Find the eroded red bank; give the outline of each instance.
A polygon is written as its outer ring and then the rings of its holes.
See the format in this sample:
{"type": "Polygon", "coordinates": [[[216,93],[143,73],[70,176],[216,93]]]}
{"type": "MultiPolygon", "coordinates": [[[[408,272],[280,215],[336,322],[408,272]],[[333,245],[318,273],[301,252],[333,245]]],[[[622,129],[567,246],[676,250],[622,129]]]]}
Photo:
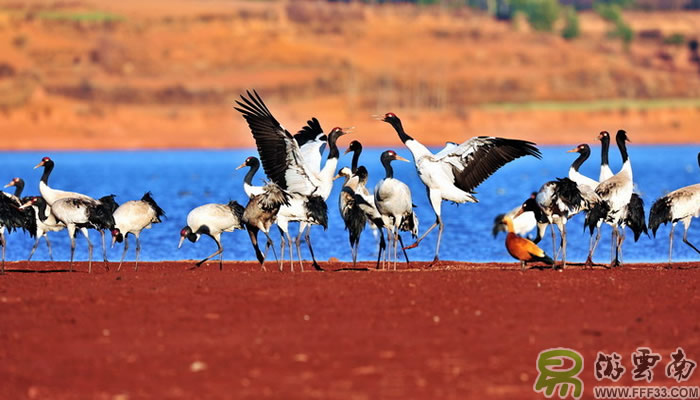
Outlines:
{"type": "MultiPolygon", "coordinates": [[[[647,346],[666,357],[680,345],[691,359],[700,360],[698,279],[700,263],[684,263],[685,270],[669,270],[646,264],[631,264],[617,270],[520,271],[516,264],[482,264],[446,263],[429,270],[418,264],[415,270],[399,272],[354,271],[293,273],[261,272],[255,263],[226,262],[221,273],[215,263],[188,271],[189,263],[177,262],[144,263],[136,273],[129,264],[120,272],[106,272],[98,262],[88,276],[86,264],[78,264],[79,273],[66,273],[64,263],[7,263],[8,273],[0,278],[0,399],[37,398],[282,398],[286,399],[467,398],[527,399],[544,397],[533,392],[536,356],[543,349],[561,346],[579,350],[585,358],[585,397],[590,397],[594,383],[593,364],[597,351],[619,352],[630,369],[629,354],[639,346],[647,346]]],[[[663,366],[656,366],[656,384],[672,385],[676,382],[663,376],[663,366]]],[[[347,268],[350,264],[322,264],[329,269],[347,268]]],[[[696,373],[686,385],[699,385],[700,373],[696,373]]],[[[618,384],[633,384],[629,373],[618,384]]]]}

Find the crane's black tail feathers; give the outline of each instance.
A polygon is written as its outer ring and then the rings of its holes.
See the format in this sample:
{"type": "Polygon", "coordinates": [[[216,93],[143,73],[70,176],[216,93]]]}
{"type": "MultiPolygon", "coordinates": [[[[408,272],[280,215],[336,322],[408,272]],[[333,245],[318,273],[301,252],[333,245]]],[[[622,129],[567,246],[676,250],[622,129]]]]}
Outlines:
{"type": "Polygon", "coordinates": [[[644,233],[649,236],[645,220],[646,220],[644,212],[644,203],[641,197],[634,192],[627,207],[627,213],[625,219],[626,225],[633,231],[635,243],[638,240],[642,233],[644,233]]]}
{"type": "Polygon", "coordinates": [[[601,202],[594,203],[586,212],[584,224],[584,232],[587,228],[589,230],[589,234],[592,235],[594,230],[598,225],[599,221],[603,220],[608,214],[610,210],[610,207],[608,203],[604,201],[599,201],[601,202]]]}
{"type": "Polygon", "coordinates": [[[161,217],[166,217],[165,211],[156,203],[152,196],[151,192],[150,191],[145,193],[141,199],[141,200],[145,202],[155,211],[156,215],[155,222],[159,222],[158,223],[162,222],[161,217]]]}
{"type": "Polygon", "coordinates": [[[668,197],[664,196],[655,201],[651,208],[649,216],[649,227],[652,231],[654,238],[658,229],[661,224],[665,224],[672,221],[671,208],[671,202],[668,197]]]}

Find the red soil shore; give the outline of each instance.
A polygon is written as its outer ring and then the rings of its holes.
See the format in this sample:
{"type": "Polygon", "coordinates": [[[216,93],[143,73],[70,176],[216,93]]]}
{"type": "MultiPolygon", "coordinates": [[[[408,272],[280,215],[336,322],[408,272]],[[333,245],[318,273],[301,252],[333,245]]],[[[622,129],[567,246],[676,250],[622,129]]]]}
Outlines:
{"type": "MultiPolygon", "coordinates": [[[[586,365],[581,376],[586,386],[584,398],[592,396],[593,364],[597,351],[619,352],[628,371],[619,384],[632,385],[630,354],[639,346],[648,346],[665,357],[655,369],[654,385],[677,385],[662,373],[671,352],[681,345],[689,358],[700,361],[697,282],[700,277],[700,263],[682,263],[683,270],[645,264],[631,264],[615,270],[520,271],[516,264],[477,264],[445,262],[432,270],[417,262],[411,271],[387,272],[363,271],[280,273],[272,269],[264,274],[253,262],[226,262],[221,273],[214,262],[192,271],[188,262],[143,263],[136,273],[129,264],[119,273],[96,262],[92,275],[87,275],[87,264],[77,263],[77,273],[65,273],[66,263],[20,262],[7,264],[8,273],[0,278],[0,398],[77,398],[122,399],[147,398],[314,398],[335,399],[412,398],[489,398],[512,399],[543,398],[531,389],[536,377],[535,362],[539,351],[553,347],[569,347],[582,352],[586,365]]],[[[330,271],[350,267],[345,263],[322,264],[330,271]]],[[[698,372],[685,385],[700,385],[698,372]]]]}

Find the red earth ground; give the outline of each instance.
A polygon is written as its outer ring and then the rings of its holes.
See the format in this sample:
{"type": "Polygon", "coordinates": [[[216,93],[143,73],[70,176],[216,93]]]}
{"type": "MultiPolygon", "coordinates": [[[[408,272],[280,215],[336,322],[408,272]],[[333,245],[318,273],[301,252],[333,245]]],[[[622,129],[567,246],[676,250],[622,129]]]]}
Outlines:
{"type": "MultiPolygon", "coordinates": [[[[74,399],[201,398],[365,399],[386,398],[465,399],[469,398],[530,399],[544,398],[533,391],[537,353],[551,347],[570,347],[584,355],[584,398],[592,398],[594,360],[598,351],[620,353],[627,372],[619,384],[632,385],[630,354],[643,345],[662,355],[652,385],[679,385],[663,375],[670,353],[682,346],[688,358],[700,361],[700,324],[698,320],[700,263],[681,263],[682,269],[665,269],[660,265],[631,264],[617,270],[583,270],[576,266],[563,272],[532,270],[521,272],[516,264],[474,264],[445,262],[432,269],[416,262],[411,270],[280,273],[275,269],[263,272],[252,262],[226,262],[222,272],[214,262],[192,271],[188,262],[143,263],[137,273],[128,264],[120,273],[96,263],[90,276],[84,263],[76,265],[79,272],[68,273],[66,263],[22,262],[7,264],[8,273],[0,278],[0,398],[74,399]]],[[[346,263],[323,264],[329,271],[350,267],[346,263]]],[[[699,372],[682,385],[700,385],[699,372]]]]}

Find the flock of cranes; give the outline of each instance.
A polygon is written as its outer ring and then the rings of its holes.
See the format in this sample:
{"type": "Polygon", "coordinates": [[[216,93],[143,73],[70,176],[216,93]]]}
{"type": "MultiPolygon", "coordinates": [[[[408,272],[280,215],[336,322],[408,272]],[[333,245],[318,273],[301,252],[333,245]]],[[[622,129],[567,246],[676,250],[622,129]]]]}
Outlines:
{"type": "MultiPolygon", "coordinates": [[[[287,247],[290,267],[294,271],[296,249],[299,268],[302,272],[301,241],[304,236],[315,269],[322,269],[315,259],[311,238],[311,227],[315,225],[328,229],[328,202],[335,180],[343,179],[338,206],[348,234],[353,263],[356,264],[361,234],[368,225],[378,237],[377,267],[396,269],[400,249],[408,264],[407,250],[417,246],[437,227],[438,231],[433,263],[438,262],[444,224],[440,210],[443,200],[459,203],[478,202],[473,190],[505,164],[525,156],[541,158],[541,154],[533,142],[495,137],[474,137],[461,144],[449,143],[435,154],[406,132],[399,117],[390,112],[378,119],[391,125],[401,141],[411,153],[418,176],[424,185],[435,217],[434,223],[419,236],[419,224],[410,187],[394,177],[392,163],[396,161],[411,162],[389,149],[379,157],[386,173],[372,191],[367,187],[368,169],[359,163],[363,146],[356,140],[351,141],[345,153],[353,152],[351,166],[338,169],[340,153],[337,141],[352,129],[336,127],[326,133],[317,119],[312,117],[294,136],[277,120],[257,92],[243,94],[234,107],[247,122],[257,147],[259,157],[249,156],[237,169],[248,168],[242,187],[249,201],[244,205],[237,202],[205,204],[190,211],[180,234],[179,249],[186,240],[196,243],[203,234],[216,241],[217,251],[198,262],[197,267],[218,255],[221,269],[223,256],[221,233],[237,230],[247,231],[257,259],[264,270],[270,248],[282,271],[287,247]],[[273,225],[277,226],[281,238],[279,258],[270,235],[273,225]],[[253,179],[262,166],[268,182],[261,186],[253,185],[253,179]],[[298,235],[293,239],[289,232],[289,223],[299,223],[298,235]],[[406,247],[400,232],[409,232],[415,241],[406,247]],[[261,231],[266,238],[263,250],[257,237],[261,231]]],[[[647,229],[642,198],[635,193],[631,162],[626,147],[627,133],[621,129],[614,138],[623,162],[620,172],[613,173],[608,164],[610,134],[601,131],[601,165],[598,180],[583,175],[578,169],[590,156],[590,147],[583,143],[570,151],[578,154],[565,177],[546,182],[519,207],[496,218],[493,233],[507,230],[506,249],[524,267],[529,261],[554,265],[561,252],[561,268],[566,268],[567,222],[577,214],[583,214],[591,237],[586,265],[591,266],[603,223],[612,226],[611,267],[621,265],[625,228],[631,228],[636,242],[647,229]],[[549,257],[538,245],[550,226],[554,257],[549,257]],[[533,242],[523,236],[536,227],[537,234],[533,242]],[[561,235],[560,245],[556,241],[555,226],[561,235]]],[[[140,255],[140,232],[161,221],[165,214],[150,194],[118,206],[112,194],[95,199],[84,194],[59,190],[48,185],[55,163],[47,156],[34,168],[44,168],[39,184],[40,196],[21,197],[25,182],[17,177],[5,186],[15,186],[15,194],[3,192],[0,196],[0,240],[3,273],[7,232],[22,228],[35,238],[29,260],[44,237],[51,258],[51,246],[47,233],[66,230],[71,242],[71,271],[77,232],[82,233],[88,245],[88,270],[92,270],[92,249],[88,229],[100,231],[105,266],[108,270],[105,231],[111,232],[112,244],[125,243],[118,269],[120,269],[128,249],[128,235],[134,235],[136,242],[135,269],[140,255]]],[[[687,239],[687,232],[692,218],[700,215],[700,183],[679,189],[657,200],[650,210],[649,225],[654,236],[660,224],[683,222],[685,229],[682,241],[700,253],[687,239]]],[[[672,256],[673,228],[669,240],[669,264],[672,256]]]]}

